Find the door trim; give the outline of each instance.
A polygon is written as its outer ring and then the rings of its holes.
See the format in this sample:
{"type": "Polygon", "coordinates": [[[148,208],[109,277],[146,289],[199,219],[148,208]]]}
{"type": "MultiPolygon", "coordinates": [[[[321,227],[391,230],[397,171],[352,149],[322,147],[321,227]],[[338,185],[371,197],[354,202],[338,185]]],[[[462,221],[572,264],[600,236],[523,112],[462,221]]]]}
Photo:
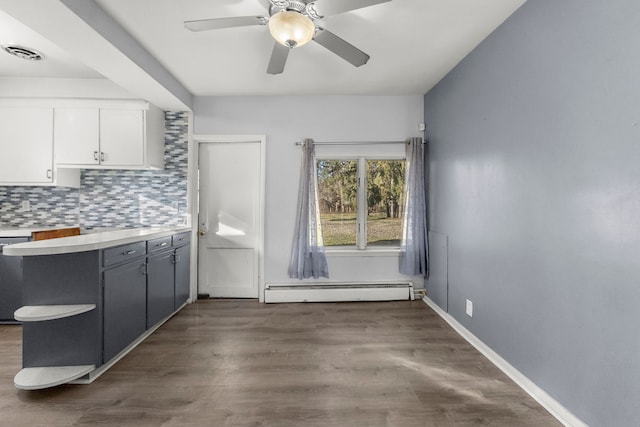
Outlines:
{"type": "Polygon", "coordinates": [[[259,234],[258,255],[258,297],[260,303],[264,302],[264,290],[265,286],[264,273],[264,251],[265,205],[265,185],[266,135],[219,135],[205,134],[205,135],[192,135],[193,145],[193,166],[189,173],[189,180],[195,184],[191,186],[190,194],[190,198],[193,202],[193,208],[191,212],[191,223],[194,227],[194,244],[196,251],[194,258],[195,260],[196,284],[196,293],[199,288],[198,283],[199,277],[197,277],[199,257],[199,237],[198,233],[199,221],[198,223],[199,206],[198,202],[199,198],[198,172],[200,144],[217,143],[260,143],[260,161],[261,165],[260,178],[259,234]]]}

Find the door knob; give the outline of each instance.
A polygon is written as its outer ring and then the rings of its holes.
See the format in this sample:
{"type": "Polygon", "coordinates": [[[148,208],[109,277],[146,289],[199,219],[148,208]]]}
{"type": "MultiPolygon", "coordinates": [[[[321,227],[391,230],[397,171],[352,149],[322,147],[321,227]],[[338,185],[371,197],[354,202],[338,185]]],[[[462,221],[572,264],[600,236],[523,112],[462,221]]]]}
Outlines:
{"type": "Polygon", "coordinates": [[[206,230],[202,229],[200,229],[199,234],[201,236],[205,236],[206,234],[206,230]]]}

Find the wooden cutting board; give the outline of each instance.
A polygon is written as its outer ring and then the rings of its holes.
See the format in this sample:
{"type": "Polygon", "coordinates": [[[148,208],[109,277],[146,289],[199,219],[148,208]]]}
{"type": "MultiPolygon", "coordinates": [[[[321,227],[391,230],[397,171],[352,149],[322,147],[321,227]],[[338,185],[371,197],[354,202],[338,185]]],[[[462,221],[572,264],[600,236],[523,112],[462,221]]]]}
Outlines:
{"type": "Polygon", "coordinates": [[[80,235],[80,227],[71,227],[69,228],[65,228],[50,230],[32,232],[32,237],[31,235],[33,241],[43,240],[55,238],[73,236],[80,235]]]}

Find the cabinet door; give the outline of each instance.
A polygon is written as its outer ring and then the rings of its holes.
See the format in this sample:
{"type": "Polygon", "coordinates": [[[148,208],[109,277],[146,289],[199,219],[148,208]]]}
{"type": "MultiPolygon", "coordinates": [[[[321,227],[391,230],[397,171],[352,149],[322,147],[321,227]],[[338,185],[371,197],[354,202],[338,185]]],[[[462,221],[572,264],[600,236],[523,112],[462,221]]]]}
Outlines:
{"type": "Polygon", "coordinates": [[[128,345],[146,331],[146,276],[144,272],[144,258],[136,262],[132,262],[119,267],[104,271],[104,299],[103,303],[104,317],[104,340],[103,345],[104,355],[103,362],[105,363],[112,358],[128,345]]]}
{"type": "Polygon", "coordinates": [[[144,114],[142,110],[120,110],[100,109],[100,140],[101,162],[102,166],[144,166],[144,114]]]}
{"type": "Polygon", "coordinates": [[[26,184],[35,183],[53,183],[53,108],[21,107],[0,107],[0,159],[0,183],[22,183],[26,184]]]}
{"type": "Polygon", "coordinates": [[[190,293],[190,245],[176,248],[174,257],[175,263],[175,291],[174,310],[178,309],[182,304],[186,302],[189,297],[190,293]]]}
{"type": "Polygon", "coordinates": [[[174,274],[173,251],[165,251],[152,256],[148,257],[147,266],[148,273],[147,280],[147,328],[151,327],[169,315],[174,311],[174,274]]]}
{"type": "Polygon", "coordinates": [[[99,163],[99,156],[100,152],[99,143],[99,116],[97,108],[56,108],[54,112],[54,136],[55,158],[57,164],[74,165],[95,165],[99,163]]]}

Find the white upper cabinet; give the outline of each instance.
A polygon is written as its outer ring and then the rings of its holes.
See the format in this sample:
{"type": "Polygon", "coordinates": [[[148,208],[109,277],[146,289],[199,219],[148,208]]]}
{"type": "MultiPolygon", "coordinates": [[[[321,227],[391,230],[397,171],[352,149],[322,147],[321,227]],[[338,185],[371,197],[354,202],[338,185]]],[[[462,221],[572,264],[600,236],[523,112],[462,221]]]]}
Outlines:
{"type": "Polygon", "coordinates": [[[53,108],[21,107],[16,108],[0,107],[0,142],[2,149],[2,154],[0,158],[0,181],[6,183],[47,183],[53,181],[53,142],[52,138],[53,120],[53,108]]]}
{"type": "Polygon", "coordinates": [[[55,153],[56,163],[64,163],[75,165],[99,164],[100,147],[99,142],[99,110],[96,108],[56,108],[54,112],[54,139],[56,142],[56,151],[55,153]]]}
{"type": "Polygon", "coordinates": [[[138,166],[144,164],[144,141],[145,137],[144,120],[145,118],[142,110],[128,110],[100,109],[100,147],[101,152],[100,159],[102,165],[107,166],[138,166]]]}
{"type": "Polygon", "coordinates": [[[79,186],[79,172],[57,171],[54,167],[53,140],[53,108],[49,107],[24,105],[25,104],[11,105],[3,103],[0,108],[0,185],[54,185],[79,186]]]}
{"type": "Polygon", "coordinates": [[[55,149],[55,162],[58,167],[69,168],[141,169],[162,169],[164,165],[164,112],[145,102],[128,102],[108,103],[104,101],[96,101],[90,106],[70,106],[55,107],[54,141],[55,149]]]}

